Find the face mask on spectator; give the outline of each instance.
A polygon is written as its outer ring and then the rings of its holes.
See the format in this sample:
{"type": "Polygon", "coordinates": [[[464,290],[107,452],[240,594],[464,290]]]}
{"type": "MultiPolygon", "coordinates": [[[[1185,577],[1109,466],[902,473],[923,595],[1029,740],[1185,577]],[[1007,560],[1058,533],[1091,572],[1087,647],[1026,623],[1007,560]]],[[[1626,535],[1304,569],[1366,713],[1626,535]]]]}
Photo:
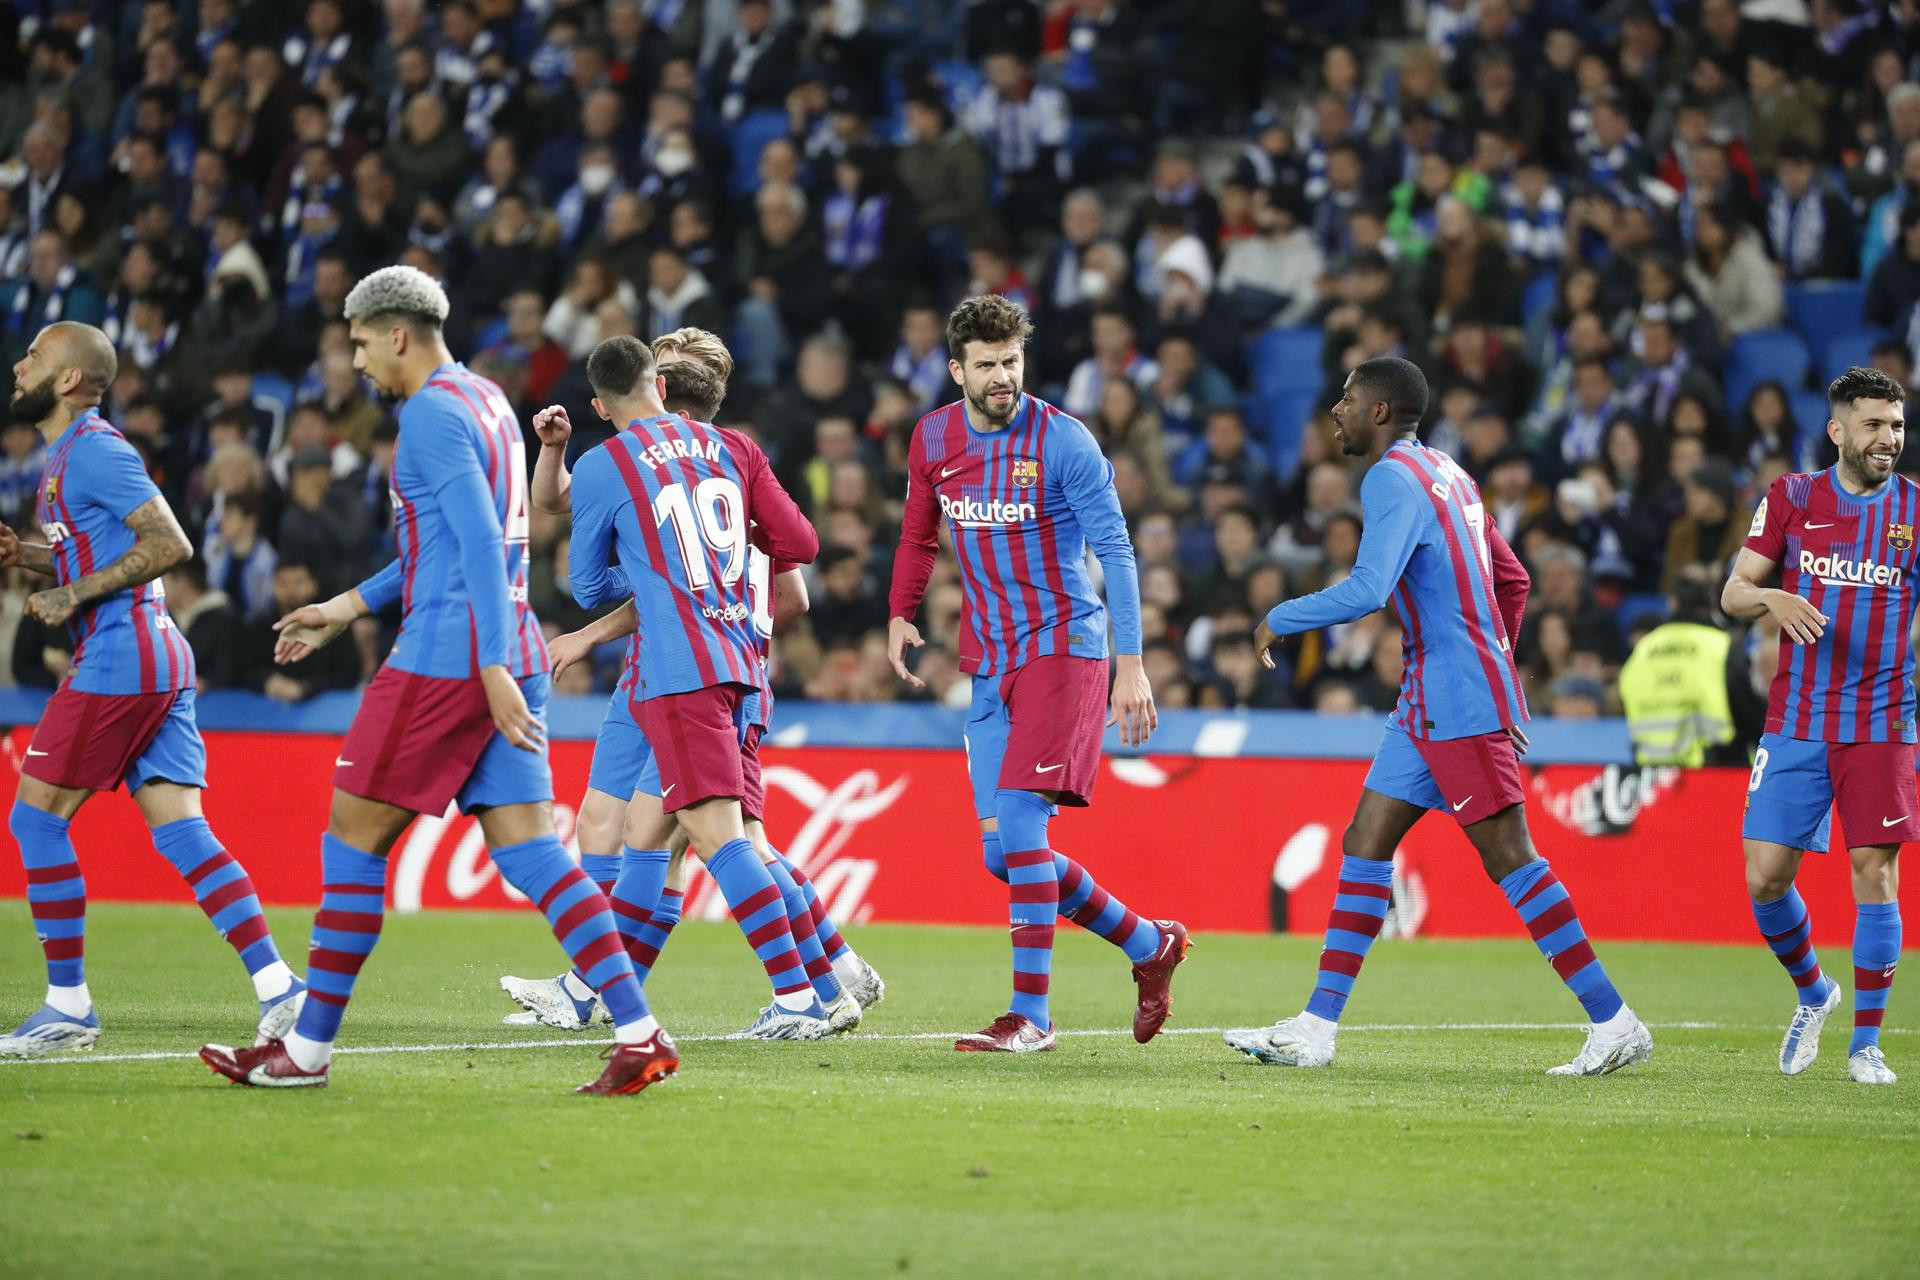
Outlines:
{"type": "Polygon", "coordinates": [[[686,172],[693,166],[694,158],[690,151],[677,148],[669,148],[659,152],[655,161],[655,167],[662,174],[668,177],[674,177],[686,172]]]}
{"type": "Polygon", "coordinates": [[[1081,271],[1079,277],[1079,288],[1083,296],[1089,299],[1100,299],[1108,293],[1111,282],[1105,273],[1095,269],[1088,268],[1081,271]]]}
{"type": "Polygon", "coordinates": [[[600,196],[612,186],[615,175],[614,168],[610,165],[590,165],[580,170],[580,184],[584,192],[590,196],[600,196]]]}

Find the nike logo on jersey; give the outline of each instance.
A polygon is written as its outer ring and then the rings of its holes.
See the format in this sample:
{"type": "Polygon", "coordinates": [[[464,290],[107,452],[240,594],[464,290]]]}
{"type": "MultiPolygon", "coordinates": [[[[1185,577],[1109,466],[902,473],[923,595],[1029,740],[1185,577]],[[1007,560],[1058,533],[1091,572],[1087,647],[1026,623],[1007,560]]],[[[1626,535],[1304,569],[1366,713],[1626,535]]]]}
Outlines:
{"type": "Polygon", "coordinates": [[[25,754],[29,757],[33,757],[37,756],[42,757],[48,756],[50,753],[29,747],[25,754]]]}
{"type": "Polygon", "coordinates": [[[1469,796],[1456,803],[1452,804],[1451,808],[1456,813],[1460,811],[1472,800],[1473,796],[1469,796]]]}
{"type": "Polygon", "coordinates": [[[1883,828],[1888,828],[1903,822],[1907,821],[1907,816],[1903,816],[1890,819],[1883,819],[1882,824],[1883,828]]]}
{"type": "Polygon", "coordinates": [[[943,480],[965,469],[965,463],[961,466],[943,469],[940,476],[943,480]]]}
{"type": "Polygon", "coordinates": [[[1034,766],[1036,774],[1046,774],[1056,771],[1065,767],[1065,762],[1046,766],[1038,765],[1034,766]]]}
{"type": "Polygon", "coordinates": [[[1827,522],[1821,523],[1807,522],[1804,527],[1809,530],[1819,529],[1832,527],[1835,522],[1827,522]]]}

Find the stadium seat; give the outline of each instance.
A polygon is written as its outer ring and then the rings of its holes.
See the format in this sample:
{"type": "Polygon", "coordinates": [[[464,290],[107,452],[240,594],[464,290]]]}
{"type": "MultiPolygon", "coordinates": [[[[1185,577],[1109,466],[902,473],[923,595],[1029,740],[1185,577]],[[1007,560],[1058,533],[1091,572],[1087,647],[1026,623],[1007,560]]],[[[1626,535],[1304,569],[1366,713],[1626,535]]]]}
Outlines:
{"type": "Polygon", "coordinates": [[[1828,334],[1820,347],[1821,361],[1818,373],[1822,381],[1830,381],[1850,366],[1870,364],[1872,346],[1886,336],[1882,331],[1853,329],[1835,330],[1828,334]]]}
{"type": "Polygon", "coordinates": [[[1737,336],[1729,346],[1726,367],[1727,411],[1737,417],[1753,387],[1764,381],[1778,380],[1791,391],[1803,388],[1811,361],[1807,347],[1796,333],[1789,330],[1760,330],[1737,336]]]}
{"type": "Polygon", "coordinates": [[[934,65],[934,75],[944,89],[950,109],[957,115],[963,114],[973,99],[985,85],[984,73],[971,63],[959,60],[945,60],[934,65]]]}
{"type": "Polygon", "coordinates": [[[279,406],[279,414],[283,417],[291,411],[296,389],[289,380],[278,375],[267,373],[254,373],[251,383],[251,393],[254,400],[265,399],[279,406]]]}
{"type": "Polygon", "coordinates": [[[1318,408],[1319,392],[1317,388],[1284,388],[1272,393],[1263,393],[1265,429],[1262,435],[1266,455],[1272,466],[1276,477],[1283,480],[1292,475],[1298,464],[1304,425],[1318,408]]]}
{"type": "Polygon", "coordinates": [[[1644,616],[1651,615],[1664,619],[1668,616],[1668,601],[1662,592],[1630,594],[1622,598],[1619,605],[1614,611],[1614,615],[1619,624],[1623,640],[1631,627],[1644,616]]]}
{"type": "Polygon", "coordinates": [[[1788,323],[1804,338],[1810,348],[1817,350],[1833,335],[1860,329],[1865,286],[1859,281],[1823,281],[1814,283],[1787,286],[1786,307],[1788,323]]]}
{"type": "Polygon", "coordinates": [[[1320,328],[1294,327],[1267,330],[1248,344],[1246,356],[1255,390],[1264,396],[1291,390],[1318,390],[1323,380],[1321,365],[1324,337],[1320,328]]]}
{"type": "Polygon", "coordinates": [[[745,196],[757,190],[759,183],[758,163],[761,152],[770,141],[787,136],[790,126],[785,112],[775,108],[748,113],[731,128],[730,136],[733,152],[733,161],[729,187],[734,196],[745,196]]]}
{"type": "Polygon", "coordinates": [[[1550,271],[1543,271],[1532,279],[1526,287],[1523,300],[1523,327],[1530,327],[1537,316],[1552,307],[1557,295],[1558,281],[1557,275],[1550,271]]]}
{"type": "Polygon", "coordinates": [[[1830,415],[1828,403],[1824,393],[1817,391],[1790,391],[1789,404],[1800,434],[1799,440],[1803,448],[1809,441],[1816,441],[1824,435],[1825,425],[1830,415]]]}

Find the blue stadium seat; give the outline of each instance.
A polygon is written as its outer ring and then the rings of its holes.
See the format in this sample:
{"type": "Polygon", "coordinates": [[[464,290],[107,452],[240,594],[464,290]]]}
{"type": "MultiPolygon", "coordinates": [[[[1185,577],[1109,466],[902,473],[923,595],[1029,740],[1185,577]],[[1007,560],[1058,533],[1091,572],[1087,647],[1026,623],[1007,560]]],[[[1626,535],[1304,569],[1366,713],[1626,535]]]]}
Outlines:
{"type": "Polygon", "coordinates": [[[945,91],[949,106],[956,115],[963,114],[973,99],[984,88],[985,81],[983,72],[971,63],[959,60],[945,60],[935,64],[932,72],[945,91]]]}
{"type": "Polygon", "coordinates": [[[1791,391],[1789,395],[1789,404],[1800,434],[1801,446],[1821,438],[1830,415],[1829,407],[1825,394],[1817,391],[1791,391]]]}
{"type": "Polygon", "coordinates": [[[1283,480],[1291,476],[1298,465],[1305,422],[1319,409],[1319,392],[1317,388],[1284,388],[1260,394],[1265,403],[1265,429],[1261,436],[1266,456],[1278,478],[1283,480]]]}
{"type": "Polygon", "coordinates": [[[1255,389],[1263,395],[1292,390],[1318,390],[1323,380],[1321,365],[1324,337],[1320,328],[1294,327],[1267,330],[1248,344],[1246,356],[1255,389]]]}
{"type": "Polygon", "coordinates": [[[1556,299],[1559,277],[1552,271],[1542,271],[1527,284],[1523,299],[1523,326],[1530,327],[1537,315],[1551,308],[1556,299]]]}
{"type": "Polygon", "coordinates": [[[1654,615],[1664,620],[1668,615],[1667,599],[1662,592],[1630,594],[1624,597],[1614,614],[1619,623],[1623,639],[1635,621],[1648,614],[1654,615]]]}
{"type": "Polygon", "coordinates": [[[1727,412],[1736,417],[1754,386],[1763,381],[1774,380],[1782,382],[1790,391],[1800,389],[1804,385],[1811,361],[1808,349],[1797,333],[1787,330],[1760,330],[1737,336],[1730,345],[1726,363],[1727,412]]]}
{"type": "Polygon", "coordinates": [[[746,114],[729,131],[734,156],[728,189],[736,196],[744,196],[756,191],[759,185],[758,164],[761,151],[772,140],[787,136],[789,129],[788,118],[783,110],[767,109],[746,114]]]}
{"type": "Polygon", "coordinates": [[[1872,346],[1887,335],[1877,330],[1861,330],[1857,328],[1835,330],[1826,335],[1821,347],[1820,378],[1830,382],[1851,365],[1870,365],[1872,346]]]}
{"type": "Polygon", "coordinates": [[[255,372],[251,381],[251,394],[256,399],[265,399],[278,405],[282,418],[290,411],[296,390],[289,380],[276,374],[255,372]]]}
{"type": "Polygon", "coordinates": [[[1790,286],[1786,288],[1786,307],[1788,322],[1806,341],[1811,348],[1818,350],[1834,334],[1853,332],[1860,328],[1865,292],[1865,285],[1858,281],[1824,281],[1790,286]]]}

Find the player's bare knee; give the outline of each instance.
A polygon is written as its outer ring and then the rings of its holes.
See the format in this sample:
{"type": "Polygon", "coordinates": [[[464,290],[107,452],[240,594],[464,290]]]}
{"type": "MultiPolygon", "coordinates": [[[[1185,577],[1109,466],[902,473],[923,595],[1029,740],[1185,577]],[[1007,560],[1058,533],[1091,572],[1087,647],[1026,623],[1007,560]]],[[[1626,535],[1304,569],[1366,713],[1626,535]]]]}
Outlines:
{"type": "Polygon", "coordinates": [[[86,791],[60,787],[23,773],[16,791],[16,802],[53,815],[63,820],[71,820],[90,793],[86,791]]]}
{"type": "Polygon", "coordinates": [[[1753,901],[1763,903],[1779,899],[1793,888],[1798,859],[1794,852],[1768,843],[1748,841],[1745,847],[1746,890],[1753,901]]]}
{"type": "Polygon", "coordinates": [[[1342,837],[1342,852],[1344,856],[1371,861],[1387,861],[1393,857],[1392,842],[1383,842],[1383,837],[1357,817],[1346,828],[1342,837]]]}
{"type": "Polygon", "coordinates": [[[200,789],[161,781],[154,781],[142,787],[133,795],[149,830],[202,815],[200,789]]]}
{"type": "Polygon", "coordinates": [[[1896,902],[1898,889],[1896,848],[1874,847],[1851,850],[1853,887],[1856,901],[1865,904],[1896,902]]]}

